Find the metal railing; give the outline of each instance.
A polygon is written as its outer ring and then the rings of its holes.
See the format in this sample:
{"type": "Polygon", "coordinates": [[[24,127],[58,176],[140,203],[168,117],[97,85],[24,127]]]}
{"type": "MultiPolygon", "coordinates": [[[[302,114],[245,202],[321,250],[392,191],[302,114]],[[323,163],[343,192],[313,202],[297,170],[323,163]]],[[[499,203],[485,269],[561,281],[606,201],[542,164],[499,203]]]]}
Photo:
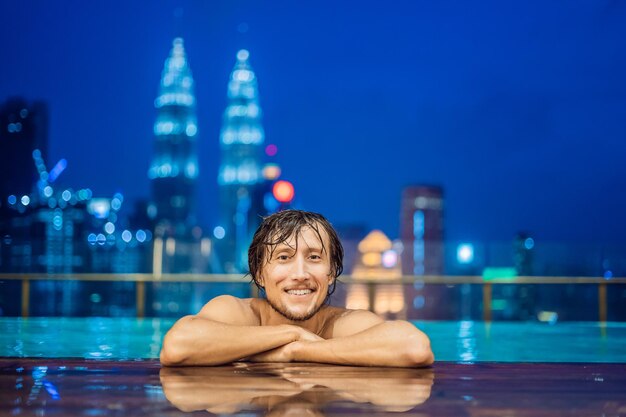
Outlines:
{"type": "MultiPolygon", "coordinates": [[[[598,321],[607,322],[607,285],[626,284],[626,277],[608,279],[596,277],[565,277],[543,276],[520,276],[512,278],[495,278],[486,280],[481,276],[404,276],[398,279],[356,279],[344,274],[340,279],[343,284],[349,285],[354,284],[365,285],[368,290],[369,308],[373,311],[375,307],[376,291],[378,285],[425,283],[423,284],[446,285],[469,284],[482,285],[483,315],[483,320],[492,321],[492,295],[493,287],[499,285],[558,284],[587,284],[597,285],[598,313],[598,321]]],[[[136,315],[140,318],[145,316],[146,293],[145,288],[145,283],[233,283],[244,284],[242,274],[163,274],[159,275],[149,274],[53,274],[10,274],[4,273],[0,275],[0,280],[21,281],[21,317],[28,317],[30,308],[30,287],[31,281],[73,281],[96,282],[134,282],[136,286],[136,315]]],[[[251,283],[251,291],[253,296],[258,296],[258,288],[251,283]]]]}

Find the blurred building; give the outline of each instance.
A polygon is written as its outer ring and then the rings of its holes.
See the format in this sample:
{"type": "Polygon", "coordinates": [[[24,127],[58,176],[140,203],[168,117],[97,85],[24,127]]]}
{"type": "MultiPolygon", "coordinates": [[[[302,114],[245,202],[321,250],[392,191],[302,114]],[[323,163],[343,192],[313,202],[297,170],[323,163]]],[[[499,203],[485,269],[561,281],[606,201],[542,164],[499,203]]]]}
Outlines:
{"type": "Polygon", "coordinates": [[[264,199],[268,192],[263,174],[264,165],[262,161],[263,154],[264,132],[261,122],[262,114],[259,102],[256,76],[249,63],[249,52],[241,49],[237,54],[237,60],[228,85],[228,104],[224,113],[222,127],[220,135],[221,163],[218,176],[220,213],[219,224],[216,229],[219,233],[217,245],[220,262],[224,272],[233,273],[247,270],[247,250],[253,234],[260,222],[261,216],[267,212],[264,206],[264,199]]]}
{"type": "MultiPolygon", "coordinates": [[[[374,230],[358,243],[358,253],[351,274],[354,280],[394,280],[402,277],[401,265],[397,249],[382,231],[374,230]]],[[[376,284],[375,288],[370,284],[353,284],[348,288],[346,298],[346,307],[352,309],[370,309],[381,315],[390,318],[406,318],[406,308],[402,284],[376,284]]]]}
{"type": "MultiPolygon", "coordinates": [[[[400,237],[403,249],[401,257],[403,274],[416,276],[429,275],[444,275],[444,219],[443,212],[444,204],[442,188],[437,186],[415,185],[404,188],[402,194],[400,220],[400,237]]],[[[406,300],[413,305],[410,311],[418,318],[424,319],[448,316],[453,308],[449,294],[449,289],[441,285],[432,285],[426,286],[416,278],[414,285],[406,287],[406,300]]]]}
{"type": "Polygon", "coordinates": [[[441,187],[420,185],[404,187],[401,203],[400,236],[404,249],[402,256],[402,270],[405,275],[443,275],[444,257],[443,246],[444,228],[443,205],[443,191],[441,187]]]}
{"type": "MultiPolygon", "coordinates": [[[[136,241],[132,243],[131,232],[119,227],[119,213],[123,199],[122,194],[116,194],[113,199],[93,198],[90,189],[75,190],[62,184],[58,179],[68,163],[63,159],[50,170],[46,168],[41,151],[34,149],[29,160],[18,162],[37,174],[37,179],[32,186],[32,191],[23,195],[10,194],[2,218],[4,233],[1,246],[2,258],[1,271],[18,273],[64,274],[98,272],[138,272],[145,257],[147,242],[151,239],[145,230],[135,230],[136,241]]],[[[126,296],[134,290],[132,283],[106,284],[71,281],[41,280],[31,283],[31,299],[39,301],[31,304],[31,314],[36,315],[61,315],[89,314],[102,297],[108,297],[110,304],[119,304],[117,299],[125,297],[120,290],[126,290],[126,296]],[[97,293],[91,290],[98,286],[97,293]],[[87,294],[94,296],[92,301],[87,294]]],[[[16,306],[0,299],[0,309],[7,311],[16,311],[16,306]]]]}
{"type": "Polygon", "coordinates": [[[28,245],[35,238],[30,236],[30,218],[26,206],[21,204],[22,200],[30,202],[30,194],[39,178],[32,162],[33,153],[37,148],[40,156],[46,156],[48,145],[48,106],[43,102],[28,103],[25,99],[17,97],[8,100],[0,105],[0,271],[29,271],[32,251],[21,236],[29,240],[28,245]]]}
{"type": "Polygon", "coordinates": [[[48,142],[48,112],[47,105],[43,102],[29,103],[21,98],[13,98],[0,105],[0,210],[6,206],[8,195],[22,196],[29,194],[38,178],[31,161],[31,156],[35,148],[39,150],[43,158],[47,156],[48,142]]]}
{"type": "Polygon", "coordinates": [[[359,243],[367,236],[370,230],[365,223],[350,223],[346,224],[332,224],[339,237],[344,250],[344,258],[343,263],[346,267],[345,271],[348,273],[356,264],[360,256],[358,248],[359,243]]]}
{"type": "Polygon", "coordinates": [[[198,175],[198,165],[196,143],[198,132],[194,86],[191,70],[188,64],[182,38],[176,38],[163,68],[159,94],[154,103],[158,113],[154,126],[155,139],[153,159],[148,174],[152,188],[152,203],[148,208],[148,215],[154,220],[155,226],[154,232],[155,238],[153,261],[154,273],[177,272],[205,272],[206,264],[200,256],[202,233],[196,223],[196,183],[198,175]]]}
{"type": "MultiPolygon", "coordinates": [[[[121,227],[125,220],[119,215],[124,197],[119,193],[110,198],[93,198],[91,189],[75,189],[63,184],[63,173],[68,163],[64,158],[48,168],[44,157],[47,146],[47,106],[42,103],[29,104],[22,99],[12,99],[2,106],[2,128],[0,132],[0,157],[2,161],[0,220],[0,271],[13,273],[64,274],[101,272],[116,273],[145,272],[152,234],[150,230],[121,227]]],[[[31,315],[107,314],[120,305],[123,298],[131,298],[135,286],[131,283],[94,283],[74,281],[43,280],[31,282],[31,299],[39,301],[31,304],[31,315]]],[[[9,295],[20,291],[9,283],[3,283],[0,299],[0,314],[17,314],[20,302],[9,295]]]]}

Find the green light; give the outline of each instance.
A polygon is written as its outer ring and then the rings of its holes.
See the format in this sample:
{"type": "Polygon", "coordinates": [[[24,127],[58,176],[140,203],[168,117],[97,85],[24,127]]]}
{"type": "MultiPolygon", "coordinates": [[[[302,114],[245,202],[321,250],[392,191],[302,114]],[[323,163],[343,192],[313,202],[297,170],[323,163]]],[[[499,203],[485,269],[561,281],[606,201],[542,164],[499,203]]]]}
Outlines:
{"type": "Polygon", "coordinates": [[[509,267],[502,267],[498,268],[494,267],[488,267],[483,270],[483,275],[482,273],[483,280],[488,281],[498,279],[505,279],[514,280],[517,276],[517,272],[515,268],[509,267]]]}

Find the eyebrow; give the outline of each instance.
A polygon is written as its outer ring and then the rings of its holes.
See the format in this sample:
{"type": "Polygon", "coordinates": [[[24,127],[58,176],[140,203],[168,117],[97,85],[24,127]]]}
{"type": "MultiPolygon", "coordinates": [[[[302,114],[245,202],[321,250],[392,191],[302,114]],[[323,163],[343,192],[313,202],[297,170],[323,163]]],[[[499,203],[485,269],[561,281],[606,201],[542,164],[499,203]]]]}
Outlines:
{"type": "MultiPolygon", "coordinates": [[[[278,245],[274,248],[272,252],[272,256],[285,252],[295,253],[297,248],[284,243],[278,245]]],[[[321,253],[324,252],[324,247],[320,244],[314,244],[312,245],[305,245],[304,249],[305,253],[317,252],[321,253]]]]}
{"type": "Polygon", "coordinates": [[[275,247],[274,247],[272,251],[272,255],[279,253],[286,252],[295,252],[296,250],[295,248],[290,246],[286,244],[280,244],[275,247]]]}

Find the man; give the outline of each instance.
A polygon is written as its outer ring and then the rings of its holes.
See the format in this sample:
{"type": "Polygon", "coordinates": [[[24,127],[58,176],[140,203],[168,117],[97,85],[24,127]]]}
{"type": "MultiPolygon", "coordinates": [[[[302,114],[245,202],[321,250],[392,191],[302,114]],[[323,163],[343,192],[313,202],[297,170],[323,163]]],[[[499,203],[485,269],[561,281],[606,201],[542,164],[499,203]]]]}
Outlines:
{"type": "Polygon", "coordinates": [[[374,313],[362,310],[351,310],[330,306],[325,303],[334,290],[337,278],[342,272],[343,249],[336,233],[328,221],[319,214],[296,210],[286,210],[265,218],[254,235],[248,254],[250,274],[256,285],[265,292],[266,299],[241,299],[230,296],[219,296],[208,302],[197,315],[184,317],[177,321],[165,336],[160,357],[162,364],[168,366],[219,365],[241,360],[260,362],[313,362],[346,365],[411,367],[431,365],[434,360],[428,337],[407,321],[385,321],[374,313]]]}

